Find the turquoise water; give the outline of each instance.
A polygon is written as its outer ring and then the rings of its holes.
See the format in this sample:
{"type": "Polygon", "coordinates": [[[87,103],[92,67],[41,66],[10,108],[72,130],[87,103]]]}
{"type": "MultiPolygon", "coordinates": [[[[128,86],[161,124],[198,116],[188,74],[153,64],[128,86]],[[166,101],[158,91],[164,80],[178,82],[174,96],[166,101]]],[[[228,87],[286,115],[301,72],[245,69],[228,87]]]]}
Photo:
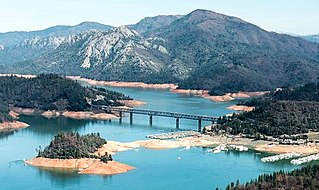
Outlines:
{"type": "MultiPolygon", "coordinates": [[[[248,181],[262,173],[283,170],[290,170],[294,168],[289,162],[269,163],[261,163],[260,158],[265,155],[251,151],[243,153],[231,152],[216,154],[209,153],[203,148],[192,148],[188,151],[181,148],[165,150],[152,150],[141,148],[118,153],[114,156],[114,160],[134,166],[136,169],[127,173],[113,176],[79,175],[72,171],[62,170],[46,170],[24,165],[22,160],[31,158],[36,155],[36,149],[39,145],[43,146],[47,145],[55,134],[62,131],[77,131],[83,134],[98,132],[106,139],[125,142],[144,139],[146,135],[175,130],[175,120],[171,118],[153,118],[153,126],[148,126],[148,116],[134,115],[134,122],[131,126],[125,117],[122,124],[115,120],[111,122],[105,121],[76,120],[63,118],[47,119],[40,116],[21,116],[21,120],[31,124],[29,128],[24,129],[13,132],[0,133],[0,190],[25,189],[86,189],[103,189],[118,190],[127,189],[140,190],[163,189],[167,190],[184,189],[214,189],[218,187],[224,188],[227,184],[238,179],[242,182],[248,181]]],[[[175,94],[162,90],[151,90],[128,88],[108,88],[123,92],[135,99],[147,102],[145,106],[139,108],[217,116],[231,113],[225,108],[234,103],[216,103],[200,98],[175,94]]],[[[180,129],[197,129],[197,122],[189,120],[180,120],[180,129]]]]}

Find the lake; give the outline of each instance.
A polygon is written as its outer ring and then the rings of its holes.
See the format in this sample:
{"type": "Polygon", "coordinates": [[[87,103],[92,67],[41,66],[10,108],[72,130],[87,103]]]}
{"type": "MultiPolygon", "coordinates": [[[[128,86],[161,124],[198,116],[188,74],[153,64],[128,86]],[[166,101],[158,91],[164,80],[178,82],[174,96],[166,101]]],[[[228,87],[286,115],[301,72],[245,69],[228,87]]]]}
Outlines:
{"type": "MultiPolygon", "coordinates": [[[[128,117],[124,117],[122,125],[117,120],[107,121],[78,120],[63,118],[48,119],[40,116],[21,116],[20,120],[30,124],[29,128],[8,132],[0,133],[0,190],[29,189],[33,190],[44,189],[48,190],[63,189],[97,189],[120,190],[126,189],[135,190],[155,190],[159,189],[172,190],[181,189],[185,190],[198,189],[215,189],[216,187],[225,188],[227,184],[238,179],[242,182],[249,181],[261,174],[281,170],[290,170],[297,168],[286,161],[274,163],[263,163],[259,159],[267,154],[252,151],[244,152],[225,152],[218,154],[209,153],[206,148],[192,148],[188,150],[181,148],[165,150],[153,150],[140,148],[118,153],[113,158],[117,161],[136,167],[136,169],[127,173],[112,176],[82,175],[77,174],[73,171],[40,169],[35,167],[27,166],[23,163],[23,159],[29,159],[36,156],[36,148],[47,146],[55,134],[64,131],[77,131],[82,134],[98,132],[107,140],[126,142],[145,139],[146,135],[166,132],[175,130],[175,118],[165,118],[153,117],[153,126],[148,126],[148,116],[134,115],[134,121],[130,126],[128,117]]],[[[206,115],[213,116],[221,116],[232,112],[226,108],[235,102],[220,103],[214,102],[202,98],[171,93],[167,90],[162,90],[131,88],[111,88],[106,89],[116,90],[136,99],[148,103],[138,108],[206,115]]],[[[197,121],[180,119],[180,129],[190,129],[197,130],[197,121]]],[[[210,122],[203,122],[203,126],[208,125],[210,122]]]]}

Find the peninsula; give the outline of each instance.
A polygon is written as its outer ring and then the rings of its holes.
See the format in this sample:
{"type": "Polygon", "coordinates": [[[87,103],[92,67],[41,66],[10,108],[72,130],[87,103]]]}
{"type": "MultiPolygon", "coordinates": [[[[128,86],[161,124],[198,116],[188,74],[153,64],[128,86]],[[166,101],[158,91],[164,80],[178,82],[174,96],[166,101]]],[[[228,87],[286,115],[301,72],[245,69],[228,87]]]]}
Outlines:
{"type": "Polygon", "coordinates": [[[106,113],[96,109],[93,109],[91,105],[119,106],[130,105],[142,105],[144,102],[137,101],[121,93],[104,89],[105,88],[85,87],[72,80],[53,74],[46,74],[37,76],[29,75],[11,75],[13,76],[5,75],[0,76],[0,99],[0,130],[11,130],[27,127],[29,125],[17,121],[19,114],[32,115],[42,115],[46,117],[57,117],[62,116],[77,119],[93,119],[108,120],[118,118],[117,116],[111,113],[106,113]]]}

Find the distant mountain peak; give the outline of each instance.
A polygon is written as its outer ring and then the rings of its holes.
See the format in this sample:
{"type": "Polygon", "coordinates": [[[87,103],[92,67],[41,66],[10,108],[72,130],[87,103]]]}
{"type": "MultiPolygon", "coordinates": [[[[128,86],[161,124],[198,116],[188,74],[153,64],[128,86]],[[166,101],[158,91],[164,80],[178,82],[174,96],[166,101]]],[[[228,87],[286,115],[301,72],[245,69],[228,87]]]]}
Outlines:
{"type": "Polygon", "coordinates": [[[119,33],[126,37],[135,36],[139,35],[138,34],[136,31],[132,30],[125,26],[121,26],[117,27],[111,30],[114,32],[119,33]]]}
{"type": "Polygon", "coordinates": [[[169,25],[176,20],[184,16],[180,15],[160,15],[158,16],[150,17],[146,17],[140,21],[136,24],[132,25],[128,25],[129,28],[134,30],[138,32],[139,34],[148,33],[153,31],[159,28],[164,27],[169,25]]]}
{"type": "Polygon", "coordinates": [[[198,21],[202,22],[206,20],[221,20],[219,21],[226,20],[230,20],[240,22],[246,22],[239,18],[226,15],[212,11],[208,10],[200,9],[195,10],[186,16],[187,17],[189,21],[198,21]]]}

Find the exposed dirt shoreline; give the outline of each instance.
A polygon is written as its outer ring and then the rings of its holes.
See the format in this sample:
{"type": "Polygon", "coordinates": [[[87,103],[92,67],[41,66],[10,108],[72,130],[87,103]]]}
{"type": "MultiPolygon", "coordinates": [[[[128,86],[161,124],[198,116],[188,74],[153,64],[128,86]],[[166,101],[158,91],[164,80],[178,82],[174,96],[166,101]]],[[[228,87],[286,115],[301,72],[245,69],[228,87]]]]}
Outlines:
{"type": "Polygon", "coordinates": [[[18,121],[13,121],[11,122],[6,122],[0,123],[0,132],[4,131],[8,131],[20,129],[25,128],[30,126],[26,123],[18,121]]]}
{"type": "Polygon", "coordinates": [[[125,87],[142,88],[161,89],[173,89],[177,88],[177,85],[175,84],[149,84],[141,82],[127,82],[109,81],[101,81],[85,78],[83,78],[79,76],[67,76],[67,78],[74,80],[82,81],[87,83],[91,85],[109,86],[118,87],[125,87]]]}
{"type": "Polygon", "coordinates": [[[147,103],[142,101],[136,100],[119,100],[117,101],[123,104],[128,107],[131,107],[142,106],[146,104],[147,103]]]}
{"type": "Polygon", "coordinates": [[[261,152],[275,153],[277,154],[293,152],[300,152],[304,154],[310,154],[319,153],[319,145],[315,144],[301,145],[281,145],[276,142],[257,140],[258,141],[251,139],[238,137],[236,138],[228,138],[224,136],[215,136],[203,135],[199,137],[190,137],[182,138],[175,140],[153,140],[155,139],[147,140],[142,140],[124,143],[120,142],[112,141],[108,141],[108,144],[104,146],[97,151],[97,154],[103,155],[103,153],[107,152],[110,154],[114,154],[118,152],[125,151],[142,147],[152,149],[167,149],[187,147],[213,147],[222,144],[237,145],[241,145],[249,147],[251,149],[261,152]]]}
{"type": "Polygon", "coordinates": [[[69,118],[78,119],[89,119],[106,120],[115,119],[119,117],[113,114],[103,113],[96,113],[85,111],[58,111],[54,110],[50,111],[41,111],[33,109],[28,109],[18,108],[14,107],[16,108],[11,108],[13,112],[18,113],[16,114],[31,115],[41,115],[48,118],[52,118],[61,116],[69,118]]]}
{"type": "Polygon", "coordinates": [[[124,173],[134,169],[134,167],[121,163],[114,161],[108,161],[108,163],[104,163],[102,162],[98,159],[87,158],[75,159],[60,159],[38,158],[33,158],[35,159],[27,160],[25,162],[26,164],[37,167],[52,168],[57,168],[70,169],[77,170],[79,174],[87,174],[108,175],[112,175],[124,173]]]}
{"type": "Polygon", "coordinates": [[[252,106],[237,105],[235,105],[227,107],[227,109],[236,111],[240,111],[249,112],[254,110],[256,108],[252,106]]]}

